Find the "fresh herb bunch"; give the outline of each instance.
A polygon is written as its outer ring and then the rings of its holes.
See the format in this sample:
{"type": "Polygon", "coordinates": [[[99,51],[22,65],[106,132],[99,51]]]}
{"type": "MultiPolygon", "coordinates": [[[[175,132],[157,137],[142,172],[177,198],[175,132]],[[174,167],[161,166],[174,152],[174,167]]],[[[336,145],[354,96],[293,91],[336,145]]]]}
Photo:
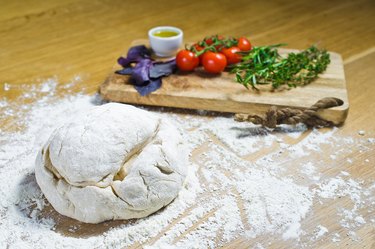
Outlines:
{"type": "Polygon", "coordinates": [[[232,73],[235,73],[237,82],[243,85],[247,88],[251,87],[257,90],[257,85],[271,84],[274,89],[286,84],[289,87],[294,87],[308,84],[315,79],[325,70],[330,62],[330,54],[325,50],[320,50],[315,45],[299,53],[291,53],[284,59],[278,52],[277,48],[286,44],[277,44],[268,46],[254,47],[251,51],[241,52],[242,58],[241,62],[230,66],[232,73]]]}

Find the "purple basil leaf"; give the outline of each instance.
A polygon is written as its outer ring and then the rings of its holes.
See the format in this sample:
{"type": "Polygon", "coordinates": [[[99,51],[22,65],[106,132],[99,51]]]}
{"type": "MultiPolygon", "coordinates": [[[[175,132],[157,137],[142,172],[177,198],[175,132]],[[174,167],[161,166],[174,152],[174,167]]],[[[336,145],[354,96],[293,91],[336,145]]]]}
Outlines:
{"type": "Polygon", "coordinates": [[[138,45],[140,46],[134,46],[130,48],[127,54],[127,56],[126,58],[122,57],[118,58],[118,62],[121,66],[126,67],[127,67],[131,64],[130,63],[137,62],[141,61],[144,58],[149,58],[150,56],[150,52],[148,48],[147,50],[147,47],[143,45],[138,45]]]}
{"type": "Polygon", "coordinates": [[[162,83],[161,77],[156,79],[151,79],[148,84],[141,86],[136,85],[134,86],[135,88],[141,96],[144,96],[150,94],[150,93],[155,91],[161,87],[162,83]]]}
{"type": "Polygon", "coordinates": [[[149,49],[144,45],[137,45],[139,46],[134,46],[129,49],[127,55],[127,57],[131,59],[142,58],[146,58],[150,57],[151,54],[149,49]]]}
{"type": "Polygon", "coordinates": [[[131,75],[133,71],[133,68],[131,67],[128,67],[124,68],[120,70],[115,71],[115,73],[122,75],[131,75]]]}
{"type": "Polygon", "coordinates": [[[128,67],[132,61],[128,60],[128,59],[123,57],[119,57],[117,61],[119,65],[123,66],[124,67],[128,67]]]}
{"type": "Polygon", "coordinates": [[[171,60],[166,62],[161,62],[153,63],[153,64],[150,69],[150,78],[158,78],[162,76],[167,76],[173,73],[177,69],[176,62],[175,60],[171,60]]]}
{"type": "Polygon", "coordinates": [[[167,76],[173,73],[177,69],[175,59],[167,62],[153,62],[150,57],[150,51],[147,47],[143,45],[138,45],[140,46],[135,46],[129,49],[128,53],[126,58],[122,57],[118,58],[118,63],[125,68],[116,71],[117,74],[127,75],[131,75],[130,81],[141,96],[144,96],[160,88],[162,84],[162,76],[167,76]],[[131,63],[136,63],[134,67],[131,66],[131,63]]]}
{"type": "Polygon", "coordinates": [[[149,59],[144,59],[142,60],[134,66],[132,74],[132,79],[134,80],[134,84],[139,86],[144,85],[144,83],[150,80],[149,75],[150,68],[152,65],[152,61],[149,59]]]}

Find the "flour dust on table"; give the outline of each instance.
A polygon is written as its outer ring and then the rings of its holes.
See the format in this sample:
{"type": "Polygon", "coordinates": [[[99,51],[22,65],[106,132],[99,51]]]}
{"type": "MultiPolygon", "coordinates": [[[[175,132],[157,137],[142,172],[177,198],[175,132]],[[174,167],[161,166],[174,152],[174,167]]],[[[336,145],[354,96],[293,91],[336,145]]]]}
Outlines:
{"type": "MultiPolygon", "coordinates": [[[[346,170],[335,170],[340,165],[372,163],[365,156],[375,145],[375,138],[356,134],[349,136],[340,135],[339,129],[307,131],[303,126],[293,127],[283,126],[274,131],[265,130],[255,125],[235,122],[231,117],[216,117],[205,112],[195,112],[187,114],[178,114],[163,108],[144,108],[163,118],[171,120],[180,132],[183,139],[191,151],[185,183],[178,195],[168,206],[147,217],[128,221],[108,221],[98,224],[85,224],[58,214],[44,196],[36,182],[34,171],[36,154],[47,141],[53,131],[75,116],[85,113],[95,106],[104,103],[96,96],[88,96],[84,94],[71,94],[65,84],[60,84],[55,78],[33,86],[32,92],[29,86],[16,91],[25,91],[13,102],[3,96],[0,100],[0,117],[9,120],[9,125],[0,128],[0,244],[10,248],[122,248],[132,245],[142,245],[146,248],[214,248],[243,240],[246,246],[261,248],[284,243],[291,243],[295,248],[312,247],[320,241],[339,245],[348,236],[355,247],[362,242],[361,229],[375,225],[375,182],[370,180],[365,181],[354,177],[346,170]],[[318,208],[328,206],[336,222],[326,222],[324,218],[326,214],[318,208]],[[364,156],[356,158],[346,157],[357,151],[364,156]],[[322,151],[335,151],[330,156],[324,157],[322,151]],[[343,205],[343,200],[349,204],[343,205]]],[[[11,91],[17,87],[8,82],[6,88],[11,91]]],[[[70,83],[73,87],[80,84],[77,80],[70,83]]]]}

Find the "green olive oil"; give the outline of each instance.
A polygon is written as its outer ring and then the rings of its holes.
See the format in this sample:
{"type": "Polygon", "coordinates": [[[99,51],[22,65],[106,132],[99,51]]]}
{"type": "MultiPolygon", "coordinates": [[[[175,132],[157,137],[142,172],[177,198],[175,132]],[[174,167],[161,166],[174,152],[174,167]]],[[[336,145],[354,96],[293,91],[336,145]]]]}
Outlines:
{"type": "Polygon", "coordinates": [[[176,36],[178,35],[178,33],[174,31],[166,30],[159,30],[161,31],[157,31],[152,34],[155,36],[165,38],[176,36]]]}

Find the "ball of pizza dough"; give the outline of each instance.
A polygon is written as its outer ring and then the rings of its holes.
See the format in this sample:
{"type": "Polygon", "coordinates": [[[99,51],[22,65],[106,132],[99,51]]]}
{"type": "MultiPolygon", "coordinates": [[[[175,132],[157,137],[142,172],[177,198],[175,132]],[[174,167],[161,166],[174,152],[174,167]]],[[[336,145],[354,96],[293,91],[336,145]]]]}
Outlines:
{"type": "Polygon", "coordinates": [[[167,120],[149,112],[125,104],[109,103],[95,108],[67,123],[54,131],[49,139],[37,156],[35,170],[36,180],[47,199],[59,213],[86,223],[97,223],[108,220],[139,218],[147,216],[170,203],[178,194],[186,177],[188,161],[188,153],[178,130],[167,120]]]}

